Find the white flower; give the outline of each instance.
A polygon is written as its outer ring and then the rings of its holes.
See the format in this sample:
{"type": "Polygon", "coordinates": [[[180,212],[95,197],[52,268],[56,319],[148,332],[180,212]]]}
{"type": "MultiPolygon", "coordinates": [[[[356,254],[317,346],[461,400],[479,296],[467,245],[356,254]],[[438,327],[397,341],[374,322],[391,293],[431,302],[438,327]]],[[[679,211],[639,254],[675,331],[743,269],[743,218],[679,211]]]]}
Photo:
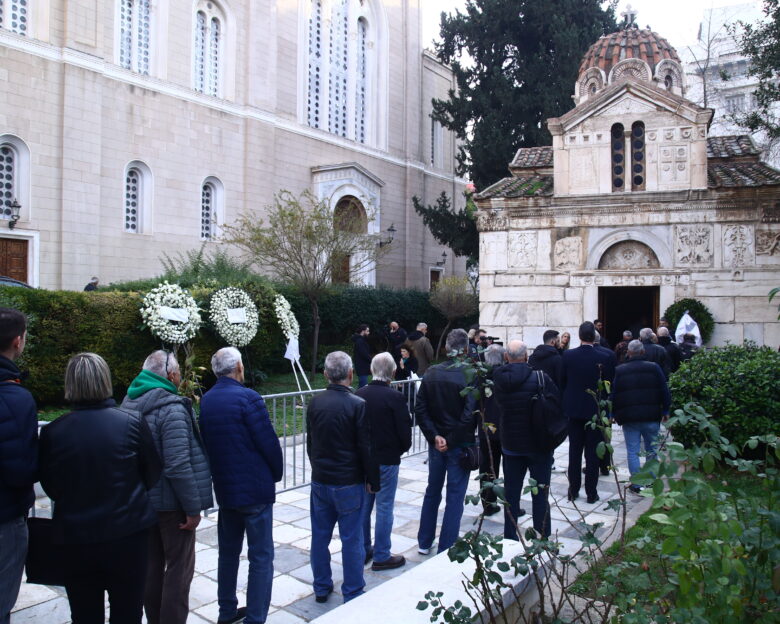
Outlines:
{"type": "Polygon", "coordinates": [[[258,331],[259,319],[257,308],[248,293],[243,290],[233,287],[227,287],[216,292],[211,296],[209,317],[217,332],[230,346],[240,347],[249,344],[258,331]],[[247,321],[238,323],[229,321],[228,310],[243,308],[247,321]]]}
{"type": "Polygon", "coordinates": [[[166,343],[173,344],[183,344],[195,336],[201,324],[200,311],[195,301],[189,293],[176,284],[170,284],[166,281],[147,293],[143,300],[141,310],[142,319],[153,335],[166,343]],[[163,307],[184,310],[187,320],[183,322],[169,320],[162,315],[163,307]]]}
{"type": "Polygon", "coordinates": [[[292,311],[289,303],[283,295],[277,295],[274,300],[274,309],[281,329],[288,340],[299,337],[300,328],[298,322],[292,311]]]}

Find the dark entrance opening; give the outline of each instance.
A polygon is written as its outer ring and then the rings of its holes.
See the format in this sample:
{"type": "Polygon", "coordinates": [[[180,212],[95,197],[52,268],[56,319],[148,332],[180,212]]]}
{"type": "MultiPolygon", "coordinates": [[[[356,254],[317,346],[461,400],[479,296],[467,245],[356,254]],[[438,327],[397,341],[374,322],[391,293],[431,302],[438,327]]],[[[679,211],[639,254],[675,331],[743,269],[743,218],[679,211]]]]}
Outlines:
{"type": "Polygon", "coordinates": [[[599,287],[599,318],[604,322],[606,337],[612,347],[622,340],[622,332],[630,329],[634,338],[638,340],[640,330],[645,327],[657,328],[660,315],[659,309],[660,287],[599,287]]]}

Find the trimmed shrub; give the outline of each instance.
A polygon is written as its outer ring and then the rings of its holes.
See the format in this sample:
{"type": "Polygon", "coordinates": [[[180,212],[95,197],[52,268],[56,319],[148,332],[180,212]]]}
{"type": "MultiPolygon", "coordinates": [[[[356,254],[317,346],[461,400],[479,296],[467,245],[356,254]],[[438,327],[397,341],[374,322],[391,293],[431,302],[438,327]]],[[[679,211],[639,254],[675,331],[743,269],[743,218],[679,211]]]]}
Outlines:
{"type": "Polygon", "coordinates": [[[714,319],[712,314],[706,306],[696,299],[690,298],[686,298],[677,301],[667,308],[663,315],[668,321],[670,328],[670,333],[674,333],[681,318],[687,310],[691,316],[697,323],[704,343],[708,342],[714,329],[714,319]]]}
{"type": "MultiPolygon", "coordinates": [[[[0,289],[0,305],[17,308],[28,315],[29,325],[27,346],[18,364],[30,374],[24,384],[33,394],[40,405],[63,405],[63,376],[67,360],[76,353],[84,351],[96,352],[105,358],[111,368],[115,398],[121,399],[149,353],[162,345],[142,325],[139,309],[142,297],[140,293],[52,291],[6,287],[0,289]]],[[[276,291],[268,283],[254,283],[241,286],[249,292],[258,307],[260,322],[258,333],[245,353],[246,367],[270,371],[289,369],[289,363],[283,359],[285,342],[271,305],[276,291]]],[[[225,343],[205,324],[194,341],[196,365],[205,367],[204,384],[208,387],[215,381],[210,371],[210,356],[225,343]]],[[[202,307],[212,292],[210,288],[190,291],[202,307]]]]}
{"type": "MultiPolygon", "coordinates": [[[[722,435],[731,441],[741,449],[748,437],[780,432],[780,354],[767,347],[758,347],[752,342],[742,345],[731,345],[700,351],[689,362],[684,362],[678,371],[671,376],[670,384],[673,400],[673,409],[681,409],[689,402],[696,402],[708,413],[721,429],[722,435]]],[[[697,428],[677,426],[672,431],[675,439],[687,446],[701,443],[703,439],[697,428]]]]}

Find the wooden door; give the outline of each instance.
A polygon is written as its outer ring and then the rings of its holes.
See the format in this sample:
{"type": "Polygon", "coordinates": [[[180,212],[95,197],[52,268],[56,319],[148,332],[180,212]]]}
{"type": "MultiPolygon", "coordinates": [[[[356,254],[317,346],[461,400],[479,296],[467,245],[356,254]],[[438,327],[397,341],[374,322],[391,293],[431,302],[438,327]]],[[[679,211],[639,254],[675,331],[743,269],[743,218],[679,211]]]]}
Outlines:
{"type": "Polygon", "coordinates": [[[28,283],[28,240],[0,238],[0,275],[28,283]]]}

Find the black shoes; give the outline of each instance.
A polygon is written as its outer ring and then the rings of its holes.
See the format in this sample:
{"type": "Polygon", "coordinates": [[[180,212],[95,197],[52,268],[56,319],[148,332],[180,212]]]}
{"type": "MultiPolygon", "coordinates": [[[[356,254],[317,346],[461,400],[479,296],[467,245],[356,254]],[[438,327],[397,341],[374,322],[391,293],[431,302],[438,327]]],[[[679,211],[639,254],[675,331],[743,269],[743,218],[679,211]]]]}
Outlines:
{"type": "Polygon", "coordinates": [[[217,622],[219,624],[235,624],[242,621],[246,617],[247,611],[247,607],[245,606],[237,609],[236,614],[232,618],[226,619],[218,619],[217,622]]]}
{"type": "Polygon", "coordinates": [[[484,516],[491,516],[497,513],[501,510],[501,506],[494,504],[488,504],[484,506],[484,516]]]}
{"type": "Polygon", "coordinates": [[[364,560],[364,565],[369,563],[372,560],[373,556],[373,549],[370,549],[366,551],[365,562],[364,560]]]}
{"type": "Polygon", "coordinates": [[[391,555],[389,559],[382,562],[376,562],[375,560],[371,567],[372,571],[379,571],[393,569],[398,568],[405,565],[406,561],[403,555],[391,555]]]}
{"type": "Polygon", "coordinates": [[[567,493],[567,500],[570,502],[577,500],[579,496],[578,493],[573,493],[570,489],[567,493]]]}
{"type": "Polygon", "coordinates": [[[631,484],[628,489],[633,493],[638,494],[640,494],[642,490],[641,486],[635,484],[631,484]]]}
{"type": "Polygon", "coordinates": [[[592,504],[598,502],[600,499],[601,498],[597,495],[593,496],[595,497],[589,497],[587,498],[587,502],[588,504],[592,504]]]}
{"type": "Polygon", "coordinates": [[[601,476],[608,476],[610,473],[609,469],[607,468],[600,468],[600,472],[601,476]]]}
{"type": "Polygon", "coordinates": [[[315,595],[315,601],[318,603],[325,603],[333,592],[333,588],[331,587],[327,593],[322,595],[315,595]]]}

